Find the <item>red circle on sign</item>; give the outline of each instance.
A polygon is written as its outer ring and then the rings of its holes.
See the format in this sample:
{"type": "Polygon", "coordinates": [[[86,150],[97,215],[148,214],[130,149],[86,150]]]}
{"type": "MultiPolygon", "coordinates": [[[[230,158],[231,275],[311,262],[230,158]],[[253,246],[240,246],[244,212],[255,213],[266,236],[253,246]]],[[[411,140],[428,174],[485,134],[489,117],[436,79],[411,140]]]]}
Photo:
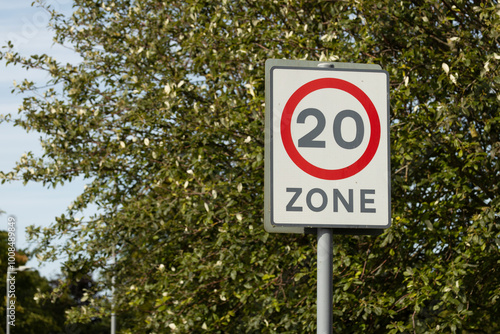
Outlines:
{"type": "Polygon", "coordinates": [[[326,180],[338,180],[347,178],[356,174],[365,168],[370,162],[374,156],[378,148],[381,132],[380,121],[375,106],[368,96],[359,88],[353,84],[344,80],[335,78],[321,78],[306,83],[294,92],[287,102],[284,108],[281,120],[281,136],[286,151],[294,163],[302,170],[308,174],[315,177],[326,180]],[[369,141],[366,149],[359,159],[350,165],[339,169],[326,169],[315,166],[306,160],[298,151],[292,140],[291,129],[291,122],[293,114],[297,106],[303,98],[314,91],[327,88],[338,89],[347,92],[358,100],[364,108],[368,116],[371,130],[369,141]]]}

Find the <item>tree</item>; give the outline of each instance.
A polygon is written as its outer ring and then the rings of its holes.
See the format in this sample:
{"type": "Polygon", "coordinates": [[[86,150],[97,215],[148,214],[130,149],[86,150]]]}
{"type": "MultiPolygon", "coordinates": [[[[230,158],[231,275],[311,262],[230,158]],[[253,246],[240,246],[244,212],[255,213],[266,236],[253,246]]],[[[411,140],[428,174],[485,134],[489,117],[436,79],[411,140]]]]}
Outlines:
{"type": "MultiPolygon", "coordinates": [[[[270,235],[263,231],[264,61],[269,58],[376,63],[389,72],[391,83],[392,198],[393,226],[380,236],[335,236],[334,241],[334,323],[336,332],[404,333],[442,332],[491,333],[499,331],[499,247],[500,99],[499,6],[497,1],[450,0],[394,1],[379,0],[355,1],[188,1],[76,0],[74,15],[66,18],[51,10],[56,42],[70,46],[84,59],[80,64],[63,64],[46,55],[25,57],[8,48],[0,54],[7,64],[46,70],[51,76],[48,87],[25,81],[16,89],[34,93],[24,100],[20,116],[4,119],[21,127],[43,133],[43,157],[27,154],[3,180],[23,179],[56,186],[81,175],[88,179],[88,187],[50,229],[31,228],[30,234],[39,238],[47,259],[61,253],[68,255],[67,267],[75,272],[84,268],[102,271],[101,282],[109,288],[115,276],[116,302],[121,332],[313,332],[315,327],[315,238],[308,235],[270,235]],[[99,205],[99,213],[82,221],[74,217],[91,202],[99,205]],[[50,243],[59,234],[68,235],[70,241],[60,248],[50,243]],[[114,250],[118,257],[113,268],[107,262],[114,250]]],[[[109,315],[110,309],[81,306],[70,315],[72,320],[109,315]]]]}
{"type": "MultiPolygon", "coordinates": [[[[66,333],[109,333],[109,324],[97,318],[92,319],[84,324],[65,325],[65,311],[79,305],[88,305],[86,298],[94,283],[90,276],[79,273],[67,273],[70,274],[50,281],[39,275],[37,270],[27,270],[16,270],[16,274],[11,274],[15,279],[13,294],[15,299],[15,325],[11,327],[11,332],[59,334],[66,333]]],[[[1,291],[6,291],[6,279],[8,263],[8,233],[0,230],[0,287],[1,291]]],[[[24,266],[28,260],[29,256],[25,250],[20,250],[15,252],[13,268],[18,268],[24,266]]],[[[5,333],[6,323],[6,317],[2,316],[0,320],[0,333],[5,333]]],[[[1,303],[0,310],[4,316],[6,314],[5,303],[1,303]]]]}
{"type": "MultiPolygon", "coordinates": [[[[29,270],[30,271],[18,271],[11,276],[15,277],[14,289],[15,301],[15,326],[11,327],[12,332],[35,333],[54,333],[60,331],[64,322],[64,313],[63,309],[58,307],[62,304],[53,304],[49,302],[43,304],[36,301],[35,296],[42,293],[50,293],[51,288],[48,281],[44,278],[40,276],[38,272],[29,270]]],[[[0,231],[0,288],[4,294],[6,290],[6,282],[7,268],[9,264],[8,259],[8,233],[5,231],[0,231]]],[[[28,257],[23,249],[15,252],[15,263],[12,265],[16,268],[25,265],[28,260],[28,257]]],[[[0,322],[0,332],[4,333],[6,326],[6,304],[4,301],[0,307],[0,311],[2,315],[0,322]]]]}

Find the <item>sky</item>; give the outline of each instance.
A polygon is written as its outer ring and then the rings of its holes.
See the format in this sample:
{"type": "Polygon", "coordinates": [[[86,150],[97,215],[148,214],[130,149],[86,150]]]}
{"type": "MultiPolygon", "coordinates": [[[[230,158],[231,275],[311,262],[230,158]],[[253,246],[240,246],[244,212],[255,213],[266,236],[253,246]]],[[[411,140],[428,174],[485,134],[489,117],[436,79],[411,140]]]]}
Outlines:
{"type": "MultiPolygon", "coordinates": [[[[17,219],[16,239],[16,248],[21,249],[33,249],[33,244],[28,243],[25,231],[27,226],[32,225],[47,227],[54,222],[55,217],[65,212],[71,203],[83,190],[85,182],[77,180],[62,187],[48,188],[36,183],[30,183],[24,186],[22,182],[6,183],[0,186],[0,210],[6,212],[0,216],[0,230],[7,230],[8,216],[13,216],[17,219]]],[[[53,34],[47,27],[49,15],[44,9],[34,6],[30,6],[33,1],[0,1],[0,46],[4,46],[8,40],[12,41],[17,52],[27,55],[45,53],[55,58],[59,61],[75,63],[79,62],[79,57],[69,49],[54,44],[52,40],[53,34]]],[[[39,141],[40,133],[26,133],[23,129],[14,127],[10,124],[0,123],[0,171],[6,172],[12,169],[23,153],[31,151],[39,157],[42,152],[39,141]]],[[[18,108],[22,103],[23,95],[12,94],[13,80],[20,82],[26,78],[42,83],[47,80],[46,74],[39,71],[27,71],[17,66],[10,65],[6,66],[4,61],[0,61],[0,115],[8,114],[17,115],[18,108]]],[[[36,259],[31,259],[26,265],[37,270],[44,276],[50,279],[60,272],[60,261],[49,263],[41,263],[36,259]]],[[[72,0],[45,0],[55,9],[66,14],[72,13],[72,0]]]]}

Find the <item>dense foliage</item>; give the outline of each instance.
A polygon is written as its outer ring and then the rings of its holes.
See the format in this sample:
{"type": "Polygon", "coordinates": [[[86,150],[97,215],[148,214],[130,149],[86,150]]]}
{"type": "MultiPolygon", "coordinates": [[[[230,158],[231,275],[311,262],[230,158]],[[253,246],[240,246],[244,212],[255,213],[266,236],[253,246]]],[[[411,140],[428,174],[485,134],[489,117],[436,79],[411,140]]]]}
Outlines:
{"type": "MultiPolygon", "coordinates": [[[[34,296],[38,291],[42,293],[50,291],[50,287],[47,280],[41,278],[37,271],[17,270],[10,270],[17,272],[14,274],[9,274],[11,278],[9,296],[15,295],[16,299],[9,297],[15,301],[15,313],[11,320],[14,320],[14,326],[11,326],[11,331],[17,330],[28,334],[35,333],[35,328],[41,329],[39,333],[49,333],[52,331],[58,331],[61,329],[60,325],[64,323],[64,315],[54,316],[50,313],[58,313],[59,309],[55,307],[49,302],[44,305],[39,304],[34,300],[34,296]]],[[[14,259],[14,263],[8,261],[9,254],[8,235],[7,231],[0,231],[0,288],[2,292],[2,302],[0,306],[0,311],[3,316],[0,319],[0,333],[5,333],[6,329],[6,305],[7,271],[9,263],[14,268],[18,268],[24,266],[29,259],[23,250],[15,251],[14,259]]]]}
{"type": "MultiPolygon", "coordinates": [[[[390,75],[391,86],[392,198],[393,226],[380,236],[335,236],[334,241],[334,331],[340,333],[438,333],[442,332],[489,333],[499,332],[500,261],[499,200],[500,160],[500,7],[495,0],[241,1],[75,0],[73,16],[64,17],[54,12],[51,23],[57,42],[70,46],[83,58],[80,64],[64,64],[46,55],[23,57],[7,47],[0,54],[5,63],[48,71],[50,75],[49,87],[39,88],[29,81],[18,84],[17,91],[34,91],[24,102],[20,115],[3,118],[29,131],[42,132],[43,157],[23,156],[14,171],[2,173],[3,180],[35,181],[54,186],[82,175],[90,182],[86,189],[49,229],[31,228],[30,235],[39,237],[45,259],[63,253],[70,257],[65,266],[72,271],[100,270],[103,290],[116,277],[116,300],[120,333],[210,332],[215,333],[302,333],[315,331],[315,237],[308,235],[270,235],[263,230],[264,62],[270,58],[300,59],[380,64],[390,75]],[[75,217],[90,203],[97,203],[100,212],[82,220],[75,217]],[[63,247],[56,248],[51,241],[63,235],[70,237],[63,247]],[[108,265],[113,249],[118,254],[115,266],[108,265]]],[[[71,321],[86,321],[96,314],[110,316],[109,302],[103,297],[70,313],[71,321]]]]}
{"type": "MultiPolygon", "coordinates": [[[[0,289],[4,294],[6,290],[6,282],[7,269],[10,264],[16,274],[11,274],[10,295],[11,300],[15,300],[15,311],[11,320],[13,324],[9,327],[11,333],[42,334],[67,334],[94,333],[98,334],[109,333],[109,319],[92,318],[87,324],[68,324],[65,317],[65,312],[75,306],[89,304],[85,297],[92,289],[93,281],[91,277],[80,272],[71,272],[68,277],[63,276],[50,280],[41,276],[36,269],[25,265],[29,258],[25,250],[15,251],[15,262],[11,263],[8,259],[8,233],[0,230],[0,289]]],[[[0,334],[5,333],[6,329],[6,302],[0,304],[0,313],[5,316],[0,318],[0,334]]]]}

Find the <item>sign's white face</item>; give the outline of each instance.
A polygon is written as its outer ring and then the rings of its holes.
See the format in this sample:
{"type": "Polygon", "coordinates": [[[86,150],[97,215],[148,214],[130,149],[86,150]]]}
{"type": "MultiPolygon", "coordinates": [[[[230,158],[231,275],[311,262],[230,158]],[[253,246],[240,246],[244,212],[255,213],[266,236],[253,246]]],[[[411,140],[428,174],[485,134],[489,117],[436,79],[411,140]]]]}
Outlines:
{"type": "Polygon", "coordinates": [[[388,72],[377,70],[330,70],[318,68],[301,68],[276,66],[270,70],[271,118],[271,223],[278,226],[329,227],[386,227],[389,223],[390,201],[388,117],[388,72]]]}

